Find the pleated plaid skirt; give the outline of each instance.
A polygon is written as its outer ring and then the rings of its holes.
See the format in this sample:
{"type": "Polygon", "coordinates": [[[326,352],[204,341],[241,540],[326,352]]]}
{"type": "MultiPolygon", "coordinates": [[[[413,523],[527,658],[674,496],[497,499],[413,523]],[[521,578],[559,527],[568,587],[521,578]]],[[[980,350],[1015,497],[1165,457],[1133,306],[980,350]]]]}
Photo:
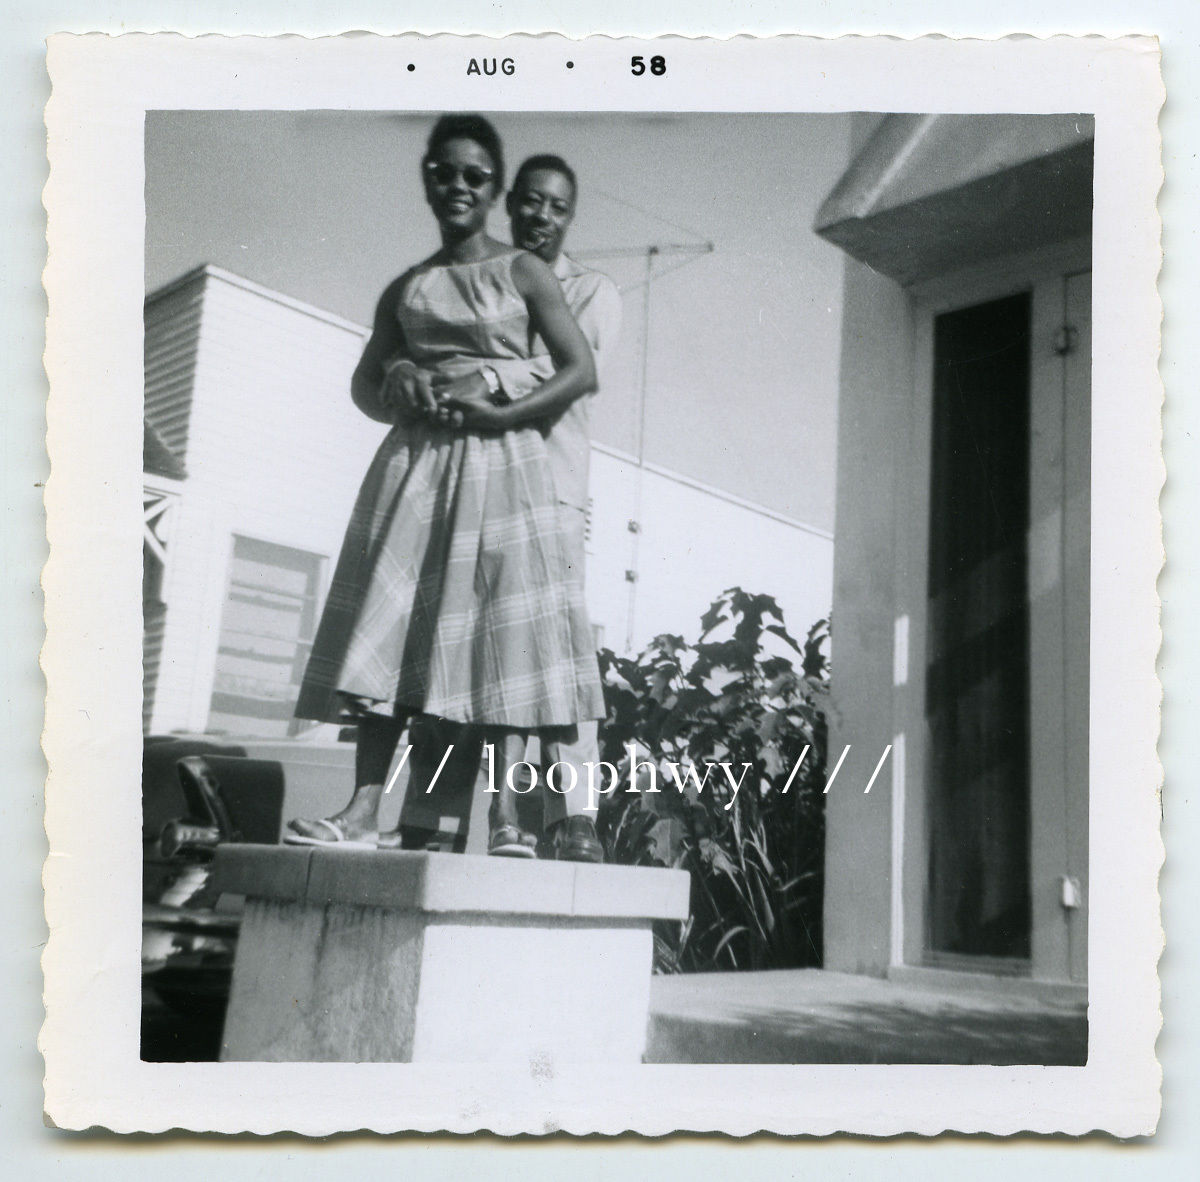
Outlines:
{"type": "Polygon", "coordinates": [[[297,717],[334,722],[351,720],[366,711],[394,716],[420,712],[459,722],[529,729],[567,725],[605,714],[593,639],[578,580],[570,577],[558,521],[558,508],[543,437],[535,427],[493,435],[454,432],[424,423],[391,430],[368,471],[354,508],[297,703],[297,717]]]}

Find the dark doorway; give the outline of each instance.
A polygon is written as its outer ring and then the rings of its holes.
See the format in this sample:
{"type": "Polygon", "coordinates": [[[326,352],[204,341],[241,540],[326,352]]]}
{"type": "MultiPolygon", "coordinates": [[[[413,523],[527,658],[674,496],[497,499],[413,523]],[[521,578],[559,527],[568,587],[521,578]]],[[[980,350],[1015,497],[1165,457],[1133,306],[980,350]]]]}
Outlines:
{"type": "Polygon", "coordinates": [[[928,952],[931,962],[963,956],[1007,959],[1018,972],[1030,956],[1029,826],[1030,798],[1027,542],[1030,477],[1030,297],[1027,293],[940,315],[935,323],[926,710],[928,733],[928,952]]]}

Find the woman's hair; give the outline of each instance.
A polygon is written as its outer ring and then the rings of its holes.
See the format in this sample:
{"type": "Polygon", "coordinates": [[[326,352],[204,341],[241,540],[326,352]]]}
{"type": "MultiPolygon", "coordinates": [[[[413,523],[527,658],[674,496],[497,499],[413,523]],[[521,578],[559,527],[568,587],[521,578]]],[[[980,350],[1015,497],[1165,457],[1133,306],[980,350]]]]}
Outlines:
{"type": "Polygon", "coordinates": [[[505,167],[502,144],[498,134],[490,122],[481,116],[473,114],[452,114],[439,117],[428,139],[422,166],[432,160],[447,142],[458,139],[469,139],[479,145],[491,158],[495,174],[494,181],[497,193],[503,192],[505,167]]]}

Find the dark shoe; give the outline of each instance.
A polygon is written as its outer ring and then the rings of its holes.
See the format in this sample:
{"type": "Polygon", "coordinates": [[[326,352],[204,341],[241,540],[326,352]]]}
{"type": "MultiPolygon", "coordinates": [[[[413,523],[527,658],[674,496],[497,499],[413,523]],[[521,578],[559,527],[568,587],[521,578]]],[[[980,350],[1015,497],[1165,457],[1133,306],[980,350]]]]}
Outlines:
{"type": "Polygon", "coordinates": [[[591,863],[602,863],[604,859],[604,849],[598,837],[593,821],[585,816],[572,816],[561,823],[558,845],[558,860],[591,863]]]}
{"type": "Polygon", "coordinates": [[[505,824],[492,829],[489,835],[488,855],[525,858],[530,859],[536,857],[537,836],[520,829],[515,825],[505,824]]]}

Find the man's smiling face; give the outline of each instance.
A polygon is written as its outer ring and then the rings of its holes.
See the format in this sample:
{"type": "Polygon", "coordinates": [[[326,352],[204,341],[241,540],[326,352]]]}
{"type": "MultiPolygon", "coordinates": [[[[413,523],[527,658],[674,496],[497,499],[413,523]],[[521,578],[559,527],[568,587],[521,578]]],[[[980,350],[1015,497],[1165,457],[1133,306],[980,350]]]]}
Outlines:
{"type": "Polygon", "coordinates": [[[510,217],[513,244],[536,254],[548,263],[553,263],[561,251],[564,238],[574,216],[575,206],[574,188],[569,178],[554,169],[534,169],[521,176],[506,202],[510,217]]]}

